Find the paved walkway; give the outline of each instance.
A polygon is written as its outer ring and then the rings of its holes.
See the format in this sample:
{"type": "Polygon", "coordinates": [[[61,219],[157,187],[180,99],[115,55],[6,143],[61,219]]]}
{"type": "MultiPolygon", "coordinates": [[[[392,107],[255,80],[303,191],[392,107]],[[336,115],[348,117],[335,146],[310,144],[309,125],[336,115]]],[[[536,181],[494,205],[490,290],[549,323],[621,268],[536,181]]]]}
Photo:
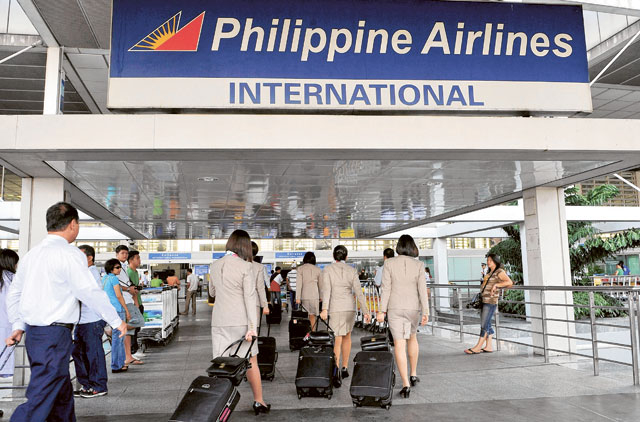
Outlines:
{"type": "MultiPolygon", "coordinates": [[[[334,393],[333,399],[313,398],[297,399],[294,382],[298,354],[288,351],[287,316],[285,312],[282,324],[273,328],[271,335],[276,337],[280,356],[275,381],[264,383],[265,399],[273,405],[271,414],[259,416],[264,421],[303,421],[352,420],[365,421],[390,420],[473,421],[636,421],[640,419],[640,388],[632,386],[628,378],[618,379],[607,376],[594,377],[588,371],[579,371],[555,364],[545,364],[541,358],[514,351],[468,356],[462,352],[465,346],[455,340],[420,333],[420,357],[419,376],[423,381],[412,390],[411,399],[401,399],[396,391],[391,411],[374,408],[353,409],[348,391],[348,383],[334,393]]],[[[206,303],[199,301],[197,317],[181,317],[180,326],[172,342],[164,347],[158,346],[148,350],[144,366],[133,367],[125,374],[110,375],[108,397],[76,400],[76,412],[80,422],[128,422],[167,421],[193,378],[204,373],[211,357],[210,328],[210,309],[206,303]]],[[[240,388],[242,398],[232,417],[234,421],[251,421],[257,419],[250,411],[252,400],[249,384],[243,383],[240,388]]],[[[355,329],[354,346],[363,331],[355,329]]],[[[11,403],[3,403],[6,411],[11,403]]],[[[358,351],[355,346],[352,355],[358,351]]]]}

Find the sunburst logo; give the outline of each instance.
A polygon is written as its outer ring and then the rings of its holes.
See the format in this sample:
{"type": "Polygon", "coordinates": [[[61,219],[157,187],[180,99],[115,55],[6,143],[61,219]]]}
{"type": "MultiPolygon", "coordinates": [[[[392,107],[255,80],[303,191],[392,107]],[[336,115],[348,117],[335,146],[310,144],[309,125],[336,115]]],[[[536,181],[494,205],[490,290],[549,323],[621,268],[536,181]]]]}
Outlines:
{"type": "Polygon", "coordinates": [[[204,20],[205,12],[203,12],[180,29],[180,23],[182,12],[181,10],[128,50],[129,52],[152,51],[171,51],[194,52],[198,50],[200,36],[204,20]]]}

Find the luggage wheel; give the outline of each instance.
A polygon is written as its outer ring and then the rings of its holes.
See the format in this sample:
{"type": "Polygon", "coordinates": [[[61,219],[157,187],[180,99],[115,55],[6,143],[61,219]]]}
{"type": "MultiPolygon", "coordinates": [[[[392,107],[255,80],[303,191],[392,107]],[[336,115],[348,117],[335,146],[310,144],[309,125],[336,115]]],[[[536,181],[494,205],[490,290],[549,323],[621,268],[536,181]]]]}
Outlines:
{"type": "Polygon", "coordinates": [[[300,394],[298,394],[298,399],[301,400],[302,399],[302,395],[300,394]]]}
{"type": "Polygon", "coordinates": [[[327,395],[327,399],[330,400],[332,399],[332,394],[328,394],[330,395],[327,395]]]}
{"type": "Polygon", "coordinates": [[[355,408],[363,407],[361,406],[363,405],[357,402],[353,402],[354,409],[355,408]]]}
{"type": "Polygon", "coordinates": [[[391,404],[387,404],[387,405],[381,407],[383,408],[387,410],[387,411],[390,410],[391,406],[391,404]]]}

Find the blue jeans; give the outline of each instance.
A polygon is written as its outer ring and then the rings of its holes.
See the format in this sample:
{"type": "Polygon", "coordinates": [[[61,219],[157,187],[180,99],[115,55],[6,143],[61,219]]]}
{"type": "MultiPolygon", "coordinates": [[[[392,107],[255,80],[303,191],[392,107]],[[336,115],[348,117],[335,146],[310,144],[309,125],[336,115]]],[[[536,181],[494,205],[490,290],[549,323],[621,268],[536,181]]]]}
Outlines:
{"type": "Polygon", "coordinates": [[[25,344],[31,370],[31,379],[26,392],[27,402],[17,408],[11,418],[11,422],[75,422],[73,391],[69,371],[69,361],[73,345],[72,340],[72,332],[69,328],[54,326],[26,326],[26,340],[25,344]]]}
{"type": "Polygon", "coordinates": [[[494,335],[495,333],[492,327],[492,319],[495,312],[497,308],[497,305],[484,303],[482,308],[481,315],[481,328],[480,337],[484,337],[486,335],[494,335]]]}
{"type": "Polygon", "coordinates": [[[74,347],[72,354],[78,380],[82,387],[86,390],[91,388],[99,392],[107,392],[107,373],[104,349],[102,343],[102,336],[104,331],[105,323],[103,320],[95,322],[80,324],[76,327],[74,347]]]}
{"type": "MultiPolygon", "coordinates": [[[[120,331],[113,326],[112,335],[112,342],[111,365],[111,369],[116,370],[120,369],[124,366],[125,362],[125,354],[124,337],[120,338],[120,331]]],[[[124,321],[126,315],[124,311],[118,313],[119,317],[124,321]]]]}

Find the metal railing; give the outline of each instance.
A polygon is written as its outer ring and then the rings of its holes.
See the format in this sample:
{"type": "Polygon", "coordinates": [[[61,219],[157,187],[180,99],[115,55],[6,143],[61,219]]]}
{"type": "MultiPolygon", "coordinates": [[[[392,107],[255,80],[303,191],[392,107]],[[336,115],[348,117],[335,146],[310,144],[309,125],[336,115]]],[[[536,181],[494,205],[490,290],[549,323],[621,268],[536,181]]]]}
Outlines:
{"type": "MultiPolygon", "coordinates": [[[[594,375],[599,375],[601,362],[631,367],[634,385],[640,385],[638,354],[640,347],[640,287],[622,286],[519,286],[512,286],[510,290],[520,290],[524,292],[525,300],[507,300],[501,295],[500,304],[523,305],[526,309],[526,315],[499,312],[499,306],[494,315],[496,348],[500,351],[501,343],[509,343],[530,348],[536,353],[541,353],[548,364],[552,356],[567,356],[588,359],[592,361],[594,375]],[[596,292],[613,298],[624,297],[624,302],[596,306],[596,292]],[[615,355],[604,357],[600,347],[629,351],[629,359],[623,359],[615,355]],[[618,311],[621,316],[612,321],[597,317],[598,311],[618,311]],[[606,333],[629,338],[628,343],[602,336],[601,330],[610,330],[606,333]],[[588,303],[574,303],[574,293],[587,293],[588,303]],[[578,309],[588,310],[584,319],[575,319],[573,312],[578,309]],[[505,336],[506,332],[527,336],[532,341],[526,342],[519,337],[514,338],[505,336]],[[589,353],[577,347],[578,342],[590,342],[589,353]],[[500,317],[509,317],[510,321],[502,321],[500,317]]],[[[437,330],[445,330],[460,334],[460,342],[464,342],[464,336],[480,334],[467,331],[470,326],[480,326],[478,311],[465,308],[474,295],[480,291],[480,283],[472,284],[466,282],[462,285],[428,283],[430,290],[431,327],[433,336],[437,330]]]]}

